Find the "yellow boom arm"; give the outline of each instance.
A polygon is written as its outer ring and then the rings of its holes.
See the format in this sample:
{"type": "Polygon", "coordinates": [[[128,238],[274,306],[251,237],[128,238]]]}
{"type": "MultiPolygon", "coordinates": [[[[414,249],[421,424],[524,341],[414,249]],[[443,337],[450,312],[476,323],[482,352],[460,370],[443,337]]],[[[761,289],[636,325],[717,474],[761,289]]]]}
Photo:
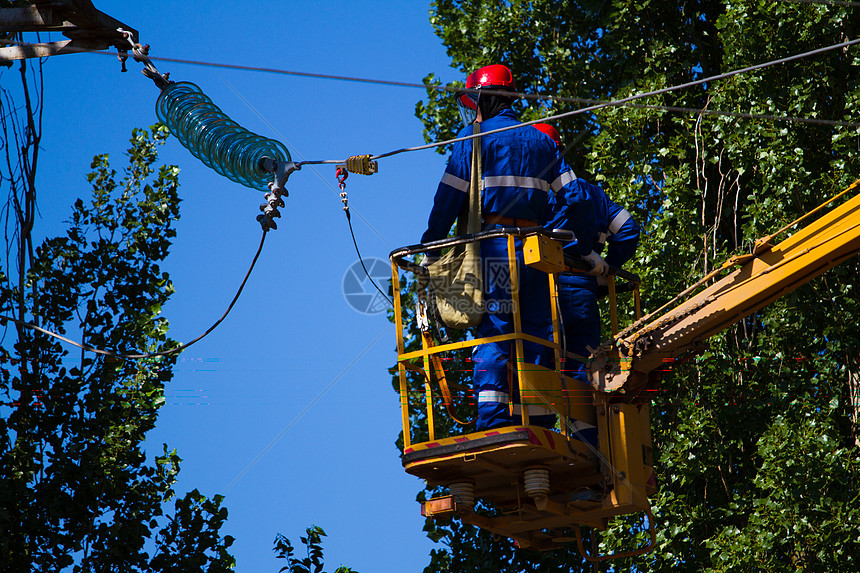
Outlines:
{"type": "MultiPolygon", "coordinates": [[[[651,314],[638,321],[601,346],[594,354],[589,373],[591,384],[595,389],[607,392],[624,391],[638,388],[647,381],[648,373],[663,365],[664,359],[677,357],[713,335],[725,329],[856,254],[860,251],[860,195],[857,195],[778,244],[772,245],[769,236],[759,240],[751,254],[732,257],[722,268],[740,266],[736,270],[687,300],[664,312],[651,314]]],[[[850,192],[860,186],[859,179],[842,193],[850,192]]]]}

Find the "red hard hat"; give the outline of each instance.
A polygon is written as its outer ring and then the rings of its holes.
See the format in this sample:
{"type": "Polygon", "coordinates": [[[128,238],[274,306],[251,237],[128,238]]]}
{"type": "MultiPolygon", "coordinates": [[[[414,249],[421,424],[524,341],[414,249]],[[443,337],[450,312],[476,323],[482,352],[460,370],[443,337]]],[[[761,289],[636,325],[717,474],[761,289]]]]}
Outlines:
{"type": "Polygon", "coordinates": [[[505,88],[516,92],[516,87],[513,76],[509,68],[500,64],[494,64],[477,69],[467,77],[466,84],[466,89],[483,88],[505,88]]]}
{"type": "Polygon", "coordinates": [[[470,125],[475,121],[479,96],[478,88],[498,89],[516,92],[516,86],[510,69],[500,64],[494,64],[477,69],[467,77],[465,89],[456,93],[455,97],[464,125],[470,125]]]}
{"type": "Polygon", "coordinates": [[[549,136],[556,143],[558,147],[562,147],[560,136],[556,129],[552,126],[548,124],[542,123],[537,124],[532,124],[535,128],[549,136]]]}

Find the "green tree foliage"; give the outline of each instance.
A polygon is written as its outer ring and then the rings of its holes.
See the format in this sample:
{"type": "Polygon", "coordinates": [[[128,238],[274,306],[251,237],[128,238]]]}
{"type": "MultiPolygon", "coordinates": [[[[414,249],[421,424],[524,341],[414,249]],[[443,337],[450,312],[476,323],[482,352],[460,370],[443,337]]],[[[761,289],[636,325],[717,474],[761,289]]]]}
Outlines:
{"type": "MultiPolygon", "coordinates": [[[[278,573],[323,573],[324,561],[323,555],[322,538],[327,535],[322,528],[317,526],[311,526],[306,529],[306,536],[299,537],[306,550],[306,557],[302,558],[294,557],[295,549],[289,539],[279,533],[276,537],[274,543],[275,558],[287,560],[287,564],[280,569],[278,573]]],[[[333,573],[358,573],[349,567],[339,566],[333,573]]]]}
{"type": "MultiPolygon", "coordinates": [[[[164,385],[171,377],[176,355],[127,360],[68,350],[53,337],[6,322],[0,361],[0,571],[228,571],[235,562],[227,551],[233,539],[218,533],[228,514],[219,495],[209,500],[196,491],[177,498],[173,488],[181,459],[166,447],[153,463],[147,462],[142,443],[164,401],[164,385]],[[173,499],[176,511],[166,514],[162,506],[173,499]]],[[[88,179],[92,186],[92,198],[75,202],[65,235],[46,239],[32,252],[18,252],[25,273],[19,282],[0,273],[0,312],[98,347],[127,352],[164,350],[176,345],[166,336],[168,324],[159,311],[174,290],[167,274],[160,268],[175,232],[173,225],[179,216],[178,167],[156,165],[156,148],[169,134],[164,126],[153,126],[152,131],[134,129],[124,175],[120,179],[105,155],[95,156],[88,179]]]]}
{"type": "MultiPolygon", "coordinates": [[[[856,571],[860,555],[860,456],[856,444],[856,375],[860,353],[859,265],[856,257],[708,341],[696,356],[685,357],[664,381],[651,409],[659,489],[652,499],[658,530],[657,549],[648,555],[613,564],[618,570],[773,571],[856,571]]],[[[798,121],[793,118],[855,123],[860,118],[858,47],[850,47],[615,107],[572,116],[556,122],[575,171],[600,184],[644,226],[643,242],[629,269],[642,276],[644,309],[651,311],[719,265],[729,254],[746,251],[754,240],[795,220],[860,177],[860,130],[857,126],[798,121]]],[[[512,68],[521,92],[554,95],[556,99],[524,99],[518,104],[525,120],[579,109],[590,101],[616,99],[707,77],[860,37],[860,13],[855,7],[834,3],[705,0],[693,1],[436,0],[430,18],[454,65],[465,74],[485,64],[503,63],[512,68]]],[[[434,552],[428,571],[457,570],[486,558],[500,571],[557,571],[552,555],[524,565],[504,540],[491,540],[468,527],[427,522],[430,535],[445,544],[434,552]]],[[[453,103],[446,94],[428,88],[428,99],[416,106],[428,141],[448,137],[458,129],[453,103]]],[[[635,546],[631,521],[620,520],[600,537],[602,553],[635,546]]]]}

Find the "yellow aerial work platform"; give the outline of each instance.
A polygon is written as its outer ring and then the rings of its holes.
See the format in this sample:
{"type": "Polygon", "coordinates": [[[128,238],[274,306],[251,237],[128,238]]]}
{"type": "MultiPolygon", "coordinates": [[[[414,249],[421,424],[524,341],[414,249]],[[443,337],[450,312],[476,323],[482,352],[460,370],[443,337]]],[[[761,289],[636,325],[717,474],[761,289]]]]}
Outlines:
{"type": "MultiPolygon", "coordinates": [[[[608,482],[604,478],[599,460],[585,443],[540,426],[511,426],[418,444],[404,449],[402,460],[406,472],[426,480],[429,486],[446,486],[452,494],[425,502],[421,510],[425,516],[454,514],[463,521],[519,541],[519,546],[545,550],[559,548],[559,542],[571,541],[570,530],[582,524],[604,530],[609,517],[621,514],[649,511],[647,495],[655,491],[652,469],[631,453],[608,482]],[[490,517],[473,512],[475,498],[491,504],[501,515],[490,517]],[[618,487],[611,486],[618,479],[618,487]]],[[[640,426],[644,417],[633,411],[634,423],[640,426]]],[[[620,406],[615,416],[621,420],[620,406]]]]}
{"type": "Polygon", "coordinates": [[[462,521],[517,540],[520,546],[547,550],[575,538],[585,559],[596,560],[642,553],[653,547],[655,526],[648,499],[655,489],[648,403],[650,383],[661,365],[695,348],[710,337],[860,252],[860,195],[853,196],[777,244],[775,238],[839,198],[860,189],[860,180],[806,215],[756,242],[750,252],[733,258],[648,316],[641,318],[637,277],[615,268],[611,271],[632,286],[636,321],[619,333],[614,275],[608,280],[612,337],[588,356],[589,385],[568,377],[560,366],[566,359],[585,360],[564,352],[558,338],[560,329],[557,307],[556,276],[565,269],[558,235],[539,228],[494,230],[400,249],[391,253],[393,284],[399,285],[401,270],[420,276],[426,270],[403,257],[490,238],[507,237],[514,328],[512,334],[437,345],[424,303],[416,314],[421,332],[421,349],[406,352],[400,291],[394,288],[395,320],[398,336],[398,363],[404,443],[402,461],[406,472],[427,480],[430,487],[447,487],[449,495],[423,503],[424,515],[454,515],[462,521]],[[494,430],[437,438],[433,409],[451,403],[442,356],[487,342],[511,341],[519,393],[522,424],[494,430]],[[554,340],[544,340],[523,333],[519,317],[515,239],[523,239],[524,262],[548,275],[554,340]],[[603,530],[613,515],[645,513],[652,539],[645,547],[601,557],[586,555],[579,530],[580,524],[603,530]],[[555,352],[556,371],[523,363],[523,342],[543,344],[555,352]],[[423,384],[426,429],[410,426],[410,376],[423,384]],[[548,407],[559,416],[558,432],[529,424],[528,405],[548,407]],[[570,418],[598,427],[598,448],[577,439],[570,418]],[[413,444],[412,435],[422,436],[422,441],[413,444]]]}
{"type": "MultiPolygon", "coordinates": [[[[420,350],[406,352],[400,293],[395,289],[395,321],[398,331],[398,359],[404,443],[402,462],[406,472],[426,480],[429,487],[445,486],[450,494],[422,503],[422,514],[429,516],[453,515],[462,521],[516,540],[520,546],[549,551],[579,537],[580,524],[603,530],[612,516],[642,512],[649,516],[651,543],[628,554],[645,552],[653,545],[654,525],[647,496],[655,491],[648,404],[619,401],[563,373],[562,347],[558,340],[545,340],[523,333],[518,313],[519,301],[516,285],[515,239],[524,239],[525,263],[548,274],[555,338],[560,332],[556,301],[556,276],[565,268],[559,242],[540,228],[527,229],[507,228],[404,248],[391,254],[394,284],[399,284],[401,269],[419,274],[425,270],[404,258],[408,255],[490,238],[507,237],[515,331],[507,335],[437,345],[425,315],[418,320],[423,323],[420,350]],[[539,405],[553,410],[562,420],[574,419],[598,428],[599,448],[577,438],[566,422],[555,430],[529,424],[528,408],[517,407],[523,424],[437,438],[434,408],[441,397],[451,402],[442,358],[446,353],[467,349],[482,343],[511,340],[522,406],[539,405]],[[423,381],[428,440],[413,444],[409,418],[409,372],[423,381]],[[542,344],[554,350],[556,371],[525,363],[515,357],[522,356],[525,340],[542,344]]],[[[639,282],[636,276],[616,270],[631,281],[635,291],[639,282]]]]}

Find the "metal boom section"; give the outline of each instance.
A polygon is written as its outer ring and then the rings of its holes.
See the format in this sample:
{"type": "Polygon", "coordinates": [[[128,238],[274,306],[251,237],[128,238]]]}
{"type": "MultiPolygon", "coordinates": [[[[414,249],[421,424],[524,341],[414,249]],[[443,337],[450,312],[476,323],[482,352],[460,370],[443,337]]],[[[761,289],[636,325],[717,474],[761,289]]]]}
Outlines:
{"type": "MultiPolygon", "coordinates": [[[[860,195],[856,195],[844,203],[777,244],[771,244],[772,234],[757,241],[752,253],[731,258],[722,268],[740,267],[707,288],[661,314],[653,313],[638,321],[605,343],[595,352],[590,369],[590,380],[595,389],[606,392],[634,390],[645,384],[650,372],[664,365],[664,359],[677,357],[704,341],[860,252],[860,195]]],[[[860,185],[859,179],[843,193],[857,189],[860,185]]]]}

